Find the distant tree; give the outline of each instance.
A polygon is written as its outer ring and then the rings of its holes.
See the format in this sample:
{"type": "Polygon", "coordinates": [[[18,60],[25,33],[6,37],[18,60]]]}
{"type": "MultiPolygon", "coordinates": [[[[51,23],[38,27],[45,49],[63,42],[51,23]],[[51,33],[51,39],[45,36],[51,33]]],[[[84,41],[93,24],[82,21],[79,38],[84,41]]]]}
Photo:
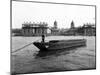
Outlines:
{"type": "Polygon", "coordinates": [[[15,33],[21,33],[21,29],[12,29],[12,31],[10,32],[15,33]]]}

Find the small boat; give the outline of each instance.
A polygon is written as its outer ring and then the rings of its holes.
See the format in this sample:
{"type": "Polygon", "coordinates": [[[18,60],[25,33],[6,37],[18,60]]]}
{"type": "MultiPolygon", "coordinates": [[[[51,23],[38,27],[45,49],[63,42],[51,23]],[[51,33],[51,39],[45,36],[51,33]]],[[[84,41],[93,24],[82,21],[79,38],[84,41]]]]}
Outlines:
{"type": "Polygon", "coordinates": [[[74,39],[72,40],[52,40],[48,42],[35,42],[33,43],[36,47],[40,49],[40,51],[45,51],[54,50],[58,50],[70,48],[82,46],[86,46],[86,39],[74,39]]]}

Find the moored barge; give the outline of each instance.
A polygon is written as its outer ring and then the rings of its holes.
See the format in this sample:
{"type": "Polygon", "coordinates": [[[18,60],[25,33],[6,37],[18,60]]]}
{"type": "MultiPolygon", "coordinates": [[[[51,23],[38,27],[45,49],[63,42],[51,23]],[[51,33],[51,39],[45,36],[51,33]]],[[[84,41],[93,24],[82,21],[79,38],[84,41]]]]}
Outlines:
{"type": "Polygon", "coordinates": [[[40,49],[40,51],[44,51],[53,50],[58,50],[70,48],[82,46],[86,46],[86,39],[74,39],[72,40],[52,40],[48,42],[35,42],[33,43],[36,47],[40,49]]]}

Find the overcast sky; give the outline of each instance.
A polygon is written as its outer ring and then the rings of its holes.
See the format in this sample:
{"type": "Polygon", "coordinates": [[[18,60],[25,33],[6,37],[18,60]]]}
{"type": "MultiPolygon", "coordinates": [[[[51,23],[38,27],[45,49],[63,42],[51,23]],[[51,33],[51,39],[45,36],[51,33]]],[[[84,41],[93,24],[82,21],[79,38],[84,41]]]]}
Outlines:
{"type": "Polygon", "coordinates": [[[69,28],[70,26],[71,21],[73,20],[75,24],[76,28],[77,26],[81,26],[85,23],[95,23],[95,7],[91,6],[87,6],[71,5],[55,4],[40,3],[26,2],[17,2],[13,1],[12,4],[12,28],[20,28],[22,27],[22,23],[27,22],[47,22],[48,24],[48,26],[53,26],[54,21],[56,20],[58,24],[58,27],[61,28],[69,28]]]}

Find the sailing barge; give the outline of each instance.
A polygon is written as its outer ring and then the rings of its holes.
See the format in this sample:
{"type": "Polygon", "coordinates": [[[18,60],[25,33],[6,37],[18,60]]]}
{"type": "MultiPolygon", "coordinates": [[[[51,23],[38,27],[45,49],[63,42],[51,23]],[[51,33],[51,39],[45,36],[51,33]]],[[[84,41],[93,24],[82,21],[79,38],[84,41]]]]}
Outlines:
{"type": "Polygon", "coordinates": [[[48,42],[44,42],[44,38],[43,41],[39,42],[35,42],[33,43],[36,47],[40,49],[40,51],[44,51],[53,50],[58,50],[70,48],[82,46],[86,46],[86,39],[80,39],[66,40],[52,40],[48,42]]]}

